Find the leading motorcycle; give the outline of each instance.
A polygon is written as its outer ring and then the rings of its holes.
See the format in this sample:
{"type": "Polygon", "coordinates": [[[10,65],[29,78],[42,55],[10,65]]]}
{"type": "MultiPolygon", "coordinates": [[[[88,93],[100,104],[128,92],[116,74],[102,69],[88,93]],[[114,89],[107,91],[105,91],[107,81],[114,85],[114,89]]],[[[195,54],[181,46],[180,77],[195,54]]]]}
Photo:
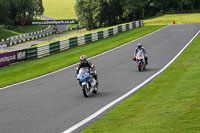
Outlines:
{"type": "Polygon", "coordinates": [[[95,94],[98,92],[98,87],[97,82],[90,73],[88,68],[81,68],[79,71],[78,75],[77,76],[77,80],[78,80],[80,85],[82,88],[83,95],[86,97],[89,97],[92,93],[95,94]]]}

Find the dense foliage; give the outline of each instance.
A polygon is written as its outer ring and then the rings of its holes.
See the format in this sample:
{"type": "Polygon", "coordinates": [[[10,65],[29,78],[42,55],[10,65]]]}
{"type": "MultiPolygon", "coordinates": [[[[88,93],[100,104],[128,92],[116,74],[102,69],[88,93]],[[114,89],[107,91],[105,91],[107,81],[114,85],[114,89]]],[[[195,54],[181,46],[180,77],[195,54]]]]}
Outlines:
{"type": "Polygon", "coordinates": [[[192,12],[198,12],[198,9],[200,9],[200,1],[198,0],[76,0],[75,10],[80,23],[80,26],[84,26],[89,30],[94,28],[101,27],[109,26],[125,22],[132,21],[155,15],[158,13],[182,13],[185,11],[184,10],[192,12]]]}
{"type": "Polygon", "coordinates": [[[0,0],[0,24],[11,24],[11,26],[14,22],[15,21],[28,20],[32,20],[35,16],[43,14],[44,10],[42,3],[42,0],[0,0]]]}

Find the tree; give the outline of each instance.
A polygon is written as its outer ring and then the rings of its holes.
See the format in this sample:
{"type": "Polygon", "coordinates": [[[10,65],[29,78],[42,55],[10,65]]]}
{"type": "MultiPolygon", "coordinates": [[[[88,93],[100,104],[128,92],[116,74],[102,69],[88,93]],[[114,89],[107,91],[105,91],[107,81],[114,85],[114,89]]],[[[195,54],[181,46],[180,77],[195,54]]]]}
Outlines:
{"type": "Polygon", "coordinates": [[[2,0],[0,0],[0,24],[5,24],[7,22],[8,16],[8,8],[6,2],[2,0]]]}
{"type": "Polygon", "coordinates": [[[41,15],[43,14],[44,10],[43,4],[42,0],[36,0],[36,9],[35,13],[36,11],[36,16],[41,15]]]}
{"type": "Polygon", "coordinates": [[[3,24],[8,24],[13,25],[15,21],[28,20],[33,20],[34,17],[38,15],[42,15],[44,11],[44,9],[42,5],[42,0],[0,0],[0,23],[3,24]]]}
{"type": "Polygon", "coordinates": [[[92,12],[92,6],[91,8],[92,2],[91,4],[92,0],[77,0],[75,5],[75,9],[79,22],[79,23],[81,27],[86,26],[87,29],[90,30],[94,27],[93,17],[92,12]]]}
{"type": "Polygon", "coordinates": [[[108,26],[115,24],[120,20],[120,11],[121,6],[120,4],[120,0],[76,0],[75,9],[80,25],[80,26],[84,26],[89,30],[90,30],[97,27],[108,26]]]}
{"type": "Polygon", "coordinates": [[[123,3],[123,18],[125,18],[125,19],[130,21],[131,20],[141,19],[141,18],[145,16],[145,10],[148,4],[149,4],[149,0],[125,0],[123,3]]]}
{"type": "Polygon", "coordinates": [[[200,6],[200,2],[196,0],[76,0],[75,10],[79,20],[80,25],[84,26],[89,30],[93,28],[109,26],[125,22],[134,21],[134,20],[143,19],[143,18],[152,16],[159,12],[166,13],[175,13],[176,11],[181,12],[185,9],[198,9],[200,6]]]}
{"type": "Polygon", "coordinates": [[[104,27],[106,25],[105,21],[108,14],[107,15],[106,9],[108,8],[108,4],[107,4],[106,0],[96,0],[96,2],[93,2],[92,7],[93,5],[93,20],[97,28],[98,27],[104,27]]]}

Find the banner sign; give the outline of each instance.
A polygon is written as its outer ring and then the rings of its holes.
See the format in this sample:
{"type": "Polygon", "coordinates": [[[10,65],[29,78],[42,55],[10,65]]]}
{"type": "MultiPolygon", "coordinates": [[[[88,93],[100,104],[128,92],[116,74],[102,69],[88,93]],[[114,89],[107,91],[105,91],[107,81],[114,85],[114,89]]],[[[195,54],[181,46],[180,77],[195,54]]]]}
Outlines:
{"type": "Polygon", "coordinates": [[[26,50],[18,50],[20,51],[16,51],[4,53],[0,53],[0,67],[8,65],[12,63],[15,63],[21,61],[26,60],[26,50]]]}
{"type": "Polygon", "coordinates": [[[25,25],[61,25],[74,24],[78,24],[78,21],[74,19],[70,19],[68,20],[45,20],[31,21],[16,21],[15,24],[18,25],[24,26],[25,25]]]}

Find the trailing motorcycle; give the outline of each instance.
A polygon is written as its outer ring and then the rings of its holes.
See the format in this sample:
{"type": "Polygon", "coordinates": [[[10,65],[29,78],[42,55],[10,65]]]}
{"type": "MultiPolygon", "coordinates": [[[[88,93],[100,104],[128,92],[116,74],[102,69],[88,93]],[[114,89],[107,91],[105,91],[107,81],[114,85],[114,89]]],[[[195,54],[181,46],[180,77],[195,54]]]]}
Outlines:
{"type": "Polygon", "coordinates": [[[95,94],[98,92],[98,87],[97,82],[89,72],[90,71],[86,68],[82,68],[79,70],[79,74],[77,76],[77,80],[78,80],[80,85],[82,88],[83,95],[86,97],[89,97],[92,93],[95,94]]]}
{"type": "Polygon", "coordinates": [[[133,60],[137,62],[139,72],[140,70],[141,72],[143,68],[144,71],[146,68],[146,63],[144,53],[142,51],[138,51],[138,54],[137,52],[136,57],[133,57],[133,60]]]}

